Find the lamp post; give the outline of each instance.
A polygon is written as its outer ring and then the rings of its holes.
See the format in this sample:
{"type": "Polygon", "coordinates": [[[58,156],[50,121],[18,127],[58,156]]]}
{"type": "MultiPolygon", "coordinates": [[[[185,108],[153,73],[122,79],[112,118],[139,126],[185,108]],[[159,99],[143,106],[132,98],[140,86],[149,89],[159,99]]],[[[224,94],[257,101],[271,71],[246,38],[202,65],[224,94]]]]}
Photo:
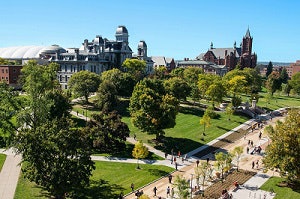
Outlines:
{"type": "Polygon", "coordinates": [[[191,188],[191,192],[190,199],[192,199],[192,193],[193,185],[192,187],[193,175],[195,174],[191,174],[191,185],[190,183],[191,188]]]}

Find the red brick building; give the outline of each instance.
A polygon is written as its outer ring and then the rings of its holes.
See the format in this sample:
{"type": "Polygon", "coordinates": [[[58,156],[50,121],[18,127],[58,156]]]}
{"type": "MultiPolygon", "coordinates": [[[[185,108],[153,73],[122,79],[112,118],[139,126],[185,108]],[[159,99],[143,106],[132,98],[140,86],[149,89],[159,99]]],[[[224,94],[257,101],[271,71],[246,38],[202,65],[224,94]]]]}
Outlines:
{"type": "Polygon", "coordinates": [[[289,78],[291,78],[295,73],[300,72],[300,60],[298,60],[294,63],[290,63],[292,64],[288,67],[286,67],[288,75],[289,75],[289,78]]]}
{"type": "Polygon", "coordinates": [[[20,89],[20,85],[18,84],[18,80],[21,73],[22,65],[0,65],[0,81],[5,81],[11,86],[18,89],[19,87],[20,89]]]}
{"type": "Polygon", "coordinates": [[[256,53],[252,54],[252,47],[253,37],[251,37],[250,33],[249,28],[248,28],[246,33],[239,48],[236,47],[236,42],[234,42],[233,48],[215,48],[213,47],[213,43],[211,43],[210,49],[205,53],[200,54],[196,59],[199,60],[203,60],[205,61],[212,62],[218,65],[224,65],[228,67],[228,70],[232,70],[236,67],[237,63],[240,63],[241,68],[245,68],[247,67],[252,68],[256,67],[257,60],[257,56],[256,53]]]}

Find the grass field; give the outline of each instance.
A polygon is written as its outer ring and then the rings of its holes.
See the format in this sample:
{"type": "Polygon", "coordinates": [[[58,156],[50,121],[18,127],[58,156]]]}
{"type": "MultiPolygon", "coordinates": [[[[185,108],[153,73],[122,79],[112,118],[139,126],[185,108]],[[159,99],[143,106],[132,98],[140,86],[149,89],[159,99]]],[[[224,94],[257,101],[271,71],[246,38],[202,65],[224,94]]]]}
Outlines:
{"type": "MultiPolygon", "coordinates": [[[[150,165],[140,165],[141,169],[139,170],[136,169],[136,164],[125,163],[105,162],[96,161],[95,164],[96,168],[93,172],[93,176],[91,178],[91,184],[89,188],[83,191],[84,198],[116,198],[122,191],[125,195],[131,191],[130,187],[131,183],[134,183],[136,189],[165,175],[173,171],[175,169],[168,167],[164,166],[150,165]]],[[[20,176],[15,196],[15,199],[28,199],[37,198],[42,199],[47,198],[47,194],[39,187],[25,179],[24,179],[22,175],[20,176]]]]}
{"type": "Polygon", "coordinates": [[[4,154],[0,154],[0,172],[2,168],[6,158],[6,155],[4,154]]]}
{"type": "Polygon", "coordinates": [[[295,189],[290,188],[288,187],[280,186],[280,182],[281,184],[284,180],[283,178],[277,177],[272,177],[265,183],[259,188],[266,191],[274,190],[275,194],[276,192],[276,197],[273,199],[284,199],[289,198],[293,199],[300,198],[300,186],[295,186],[295,189]]]}

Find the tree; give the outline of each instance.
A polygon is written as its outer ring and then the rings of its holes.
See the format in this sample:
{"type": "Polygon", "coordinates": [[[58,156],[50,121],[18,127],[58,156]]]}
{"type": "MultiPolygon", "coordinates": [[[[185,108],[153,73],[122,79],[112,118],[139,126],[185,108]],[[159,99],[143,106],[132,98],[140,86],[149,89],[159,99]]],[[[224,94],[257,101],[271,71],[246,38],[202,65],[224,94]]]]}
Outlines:
{"type": "Polygon", "coordinates": [[[286,84],[288,81],[289,77],[287,71],[285,67],[284,66],[280,73],[280,78],[282,83],[286,84]]]}
{"type": "Polygon", "coordinates": [[[231,103],[229,104],[228,105],[225,110],[225,113],[228,117],[229,122],[231,119],[232,114],[233,116],[234,110],[232,104],[231,103]]]}
{"type": "Polygon", "coordinates": [[[268,77],[273,71],[273,65],[271,61],[268,63],[266,74],[267,79],[268,77]]]}
{"type": "Polygon", "coordinates": [[[132,123],[141,130],[150,134],[156,134],[157,139],[164,134],[163,129],[167,128],[171,128],[175,126],[175,121],[179,106],[179,102],[174,96],[167,94],[163,86],[162,81],[155,79],[144,79],[138,83],[135,87],[131,98],[129,107],[131,118],[132,123]]]}
{"type": "Polygon", "coordinates": [[[102,113],[92,115],[93,119],[89,121],[85,130],[86,134],[88,134],[92,140],[94,148],[99,150],[102,152],[118,152],[124,150],[126,146],[125,143],[127,137],[129,137],[129,129],[126,123],[122,122],[121,117],[116,111],[109,112],[105,111],[100,112],[102,113]]]}
{"type": "Polygon", "coordinates": [[[207,181],[212,174],[213,173],[213,169],[210,164],[206,161],[201,161],[199,165],[200,166],[195,167],[195,176],[198,183],[198,187],[202,186],[202,187],[203,192],[207,181]]]}
{"type": "Polygon", "coordinates": [[[144,194],[140,196],[139,199],[149,199],[151,198],[147,195],[144,194]]]}
{"type": "Polygon", "coordinates": [[[98,89],[95,101],[95,104],[101,109],[99,110],[112,111],[116,107],[118,103],[117,92],[116,88],[114,84],[107,80],[103,81],[102,81],[98,89]]]}
{"type": "Polygon", "coordinates": [[[173,77],[185,78],[184,77],[184,70],[186,69],[182,68],[176,68],[170,72],[170,76],[173,77]]]}
{"type": "Polygon", "coordinates": [[[231,156],[235,158],[237,168],[237,172],[239,168],[239,164],[241,157],[241,156],[243,152],[243,148],[240,146],[235,147],[231,152],[230,151],[231,156]]]}
{"type": "Polygon", "coordinates": [[[204,73],[202,68],[194,67],[188,67],[184,69],[183,73],[183,77],[184,79],[190,87],[191,89],[190,95],[194,101],[199,99],[200,98],[200,94],[198,86],[198,78],[199,74],[203,74],[204,73]]]}
{"type": "Polygon", "coordinates": [[[236,75],[227,82],[228,84],[228,89],[233,95],[234,96],[238,95],[245,92],[247,87],[247,84],[246,77],[241,75],[236,75]]]}
{"type": "Polygon", "coordinates": [[[266,168],[271,169],[279,169],[282,176],[286,176],[289,181],[300,180],[300,135],[300,119],[299,121],[300,114],[299,109],[289,111],[288,115],[283,122],[277,120],[276,126],[274,128],[270,126],[270,130],[268,132],[269,136],[272,141],[266,148],[266,155],[263,161],[266,168]]]}
{"type": "Polygon", "coordinates": [[[133,78],[129,73],[122,72],[121,70],[115,68],[110,70],[102,72],[101,75],[101,82],[108,81],[114,85],[119,96],[123,96],[130,97],[132,93],[134,87],[136,83],[136,82],[133,78]]]}
{"type": "Polygon", "coordinates": [[[298,72],[294,74],[288,82],[291,86],[294,92],[298,94],[299,96],[300,92],[300,72],[298,72]]]}
{"type": "Polygon", "coordinates": [[[208,89],[205,94],[209,97],[207,98],[212,101],[213,108],[215,106],[215,102],[221,103],[223,101],[223,97],[226,95],[226,91],[224,87],[223,86],[222,82],[219,80],[215,80],[208,88],[208,89]]]}
{"type": "Polygon", "coordinates": [[[144,75],[146,68],[146,62],[144,60],[132,59],[128,59],[128,58],[123,62],[122,66],[125,70],[126,71],[131,74],[136,81],[140,80],[144,75]]]}
{"type": "Polygon", "coordinates": [[[208,89],[210,85],[214,84],[213,83],[217,78],[217,76],[216,75],[208,74],[200,74],[199,73],[197,82],[198,84],[198,88],[202,96],[202,98],[206,98],[206,96],[205,96],[208,89]]]}
{"type": "Polygon", "coordinates": [[[80,130],[74,128],[70,119],[70,102],[68,96],[63,93],[56,77],[57,64],[51,64],[43,66],[39,66],[35,61],[29,61],[22,70],[22,77],[23,87],[27,94],[26,98],[28,101],[25,106],[16,113],[20,126],[12,144],[16,149],[18,153],[22,154],[22,162],[25,163],[23,170],[25,177],[46,189],[53,196],[57,198],[64,198],[65,193],[75,194],[89,184],[89,178],[94,167],[90,157],[91,154],[89,138],[80,130]]]}
{"type": "Polygon", "coordinates": [[[81,130],[70,127],[71,121],[65,117],[47,121],[34,129],[30,128],[25,128],[18,132],[15,144],[18,153],[22,154],[22,162],[23,163],[22,171],[25,177],[46,189],[49,193],[57,199],[61,199],[65,197],[65,193],[75,194],[89,184],[89,178],[94,167],[94,162],[90,159],[91,152],[88,138],[83,134],[81,130]]]}
{"type": "Polygon", "coordinates": [[[175,180],[174,183],[174,187],[175,187],[177,191],[176,190],[177,196],[181,199],[187,199],[187,198],[189,195],[189,191],[190,187],[189,183],[184,177],[177,175],[175,180]]]}
{"type": "Polygon", "coordinates": [[[203,135],[205,135],[205,131],[207,127],[208,128],[211,124],[211,119],[209,115],[208,114],[204,114],[202,118],[200,120],[200,125],[203,125],[203,135]]]}
{"type": "Polygon", "coordinates": [[[232,155],[221,152],[219,152],[215,154],[216,164],[215,164],[217,168],[221,171],[221,177],[223,180],[224,176],[224,172],[229,171],[229,170],[231,166],[231,156],[232,155]]]}
{"type": "Polygon", "coordinates": [[[88,102],[88,98],[91,92],[96,92],[99,87],[100,81],[100,77],[98,74],[88,71],[83,70],[83,71],[78,72],[73,74],[69,80],[68,83],[70,90],[74,93],[75,97],[84,97],[86,105],[88,102]]]}
{"type": "Polygon", "coordinates": [[[9,86],[6,82],[0,82],[0,141],[5,142],[6,145],[10,144],[10,140],[13,139],[13,138],[18,127],[18,125],[13,122],[13,118],[16,117],[17,113],[22,107],[23,106],[21,102],[18,97],[18,92],[13,91],[13,88],[9,86]]]}
{"type": "Polygon", "coordinates": [[[166,92],[172,95],[178,99],[186,100],[186,98],[189,94],[190,92],[190,88],[188,84],[182,79],[177,77],[173,77],[173,78],[168,79],[164,81],[164,86],[166,90],[166,92]]]}
{"type": "Polygon", "coordinates": [[[281,83],[280,76],[279,72],[275,71],[273,72],[269,75],[267,80],[266,83],[266,87],[273,97],[274,92],[279,89],[281,88],[281,83]]]}
{"type": "Polygon", "coordinates": [[[139,163],[139,159],[143,159],[147,157],[149,154],[148,148],[147,147],[143,145],[142,141],[138,141],[135,145],[133,151],[132,150],[132,155],[136,160],[137,158],[137,169],[140,169],[139,163]]]}
{"type": "Polygon", "coordinates": [[[167,66],[159,66],[155,68],[154,71],[154,77],[158,79],[161,79],[162,80],[167,78],[168,76],[168,71],[166,67],[167,66]]]}

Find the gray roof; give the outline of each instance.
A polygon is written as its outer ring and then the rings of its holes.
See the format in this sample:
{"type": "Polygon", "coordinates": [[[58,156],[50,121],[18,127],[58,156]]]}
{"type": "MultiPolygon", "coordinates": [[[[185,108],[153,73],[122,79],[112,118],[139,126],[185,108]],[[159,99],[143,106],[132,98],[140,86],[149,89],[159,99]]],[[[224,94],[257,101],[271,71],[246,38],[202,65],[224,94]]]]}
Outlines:
{"type": "Polygon", "coordinates": [[[213,63],[201,60],[187,60],[185,61],[178,61],[177,64],[180,65],[211,65],[215,63],[213,63]]]}
{"type": "Polygon", "coordinates": [[[169,58],[162,56],[151,56],[151,58],[154,63],[154,65],[161,66],[167,66],[167,64],[169,64],[173,59],[174,58],[169,58]]]}
{"type": "MultiPolygon", "coordinates": [[[[234,53],[234,48],[215,48],[211,49],[208,51],[212,51],[216,58],[226,59],[225,58],[225,52],[227,49],[227,55],[231,54],[229,53],[234,53]]],[[[234,56],[239,57],[241,56],[241,48],[236,48],[236,55],[234,56]]]]}

